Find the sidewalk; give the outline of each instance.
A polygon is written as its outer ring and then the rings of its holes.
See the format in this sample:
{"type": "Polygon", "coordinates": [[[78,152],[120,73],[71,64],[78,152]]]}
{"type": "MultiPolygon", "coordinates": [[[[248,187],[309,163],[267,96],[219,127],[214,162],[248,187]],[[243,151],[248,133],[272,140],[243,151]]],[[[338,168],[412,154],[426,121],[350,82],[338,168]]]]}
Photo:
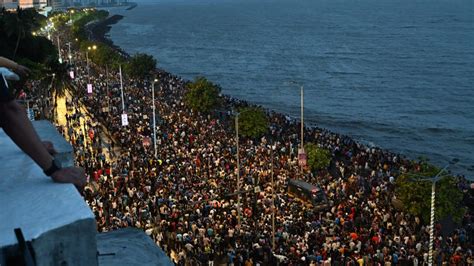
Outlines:
{"type": "MultiPolygon", "coordinates": [[[[67,125],[66,114],[72,115],[72,112],[68,112],[66,104],[68,98],[71,101],[72,97],[69,92],[66,92],[66,96],[58,98],[56,111],[57,117],[57,125],[63,128],[66,135],[68,131],[67,125]]],[[[115,146],[112,155],[109,151],[111,146],[112,141],[102,129],[99,136],[101,138],[103,151],[107,161],[111,163],[115,161],[121,152],[120,147],[115,146]]],[[[80,129],[75,130],[81,130],[83,135],[86,136],[88,132],[85,132],[85,125],[88,123],[92,123],[93,119],[87,110],[84,106],[80,105],[78,108],[82,116],[79,120],[80,122],[80,129]]],[[[84,148],[86,148],[88,144],[88,141],[84,141],[84,148]]]]}

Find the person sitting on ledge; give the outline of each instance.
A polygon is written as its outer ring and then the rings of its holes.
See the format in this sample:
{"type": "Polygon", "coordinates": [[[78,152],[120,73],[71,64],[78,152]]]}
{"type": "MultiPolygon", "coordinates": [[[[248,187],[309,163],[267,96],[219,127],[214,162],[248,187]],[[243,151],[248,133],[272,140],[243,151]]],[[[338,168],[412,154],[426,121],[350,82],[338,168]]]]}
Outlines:
{"type": "MultiPolygon", "coordinates": [[[[50,153],[55,150],[50,142],[43,143],[40,139],[28,118],[23,107],[15,101],[8,88],[8,85],[3,75],[0,73],[0,125],[6,133],[16,144],[22,150],[36,162],[43,170],[46,175],[51,177],[55,182],[62,183],[73,183],[81,192],[86,182],[85,173],[82,168],[76,167],[61,168],[50,153]]],[[[0,59],[0,67],[8,68],[20,76],[25,77],[29,74],[30,70],[27,68],[1,56],[0,59]]]]}

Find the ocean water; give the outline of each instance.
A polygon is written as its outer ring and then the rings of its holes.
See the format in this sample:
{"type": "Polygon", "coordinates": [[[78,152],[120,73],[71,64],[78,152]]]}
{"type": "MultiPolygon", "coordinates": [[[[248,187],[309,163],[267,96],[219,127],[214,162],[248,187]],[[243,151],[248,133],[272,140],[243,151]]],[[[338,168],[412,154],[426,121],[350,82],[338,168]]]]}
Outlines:
{"type": "Polygon", "coordinates": [[[129,53],[143,52],[151,54],[158,60],[159,67],[188,79],[201,75],[222,86],[223,93],[282,112],[294,117],[299,117],[299,87],[287,84],[291,79],[305,86],[305,122],[347,135],[365,143],[398,152],[411,158],[426,156],[434,163],[442,165],[454,157],[461,160],[452,171],[474,177],[474,21],[474,0],[221,0],[164,0],[154,2],[140,2],[134,10],[112,9],[112,13],[124,15],[124,19],[112,27],[110,34],[111,39],[129,53]]]}

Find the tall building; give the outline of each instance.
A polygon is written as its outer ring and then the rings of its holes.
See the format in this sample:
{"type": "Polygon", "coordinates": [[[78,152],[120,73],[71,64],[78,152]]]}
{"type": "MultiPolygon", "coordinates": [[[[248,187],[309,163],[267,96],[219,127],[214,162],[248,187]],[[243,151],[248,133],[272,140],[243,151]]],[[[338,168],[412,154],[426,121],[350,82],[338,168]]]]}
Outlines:
{"type": "Polygon", "coordinates": [[[9,9],[13,9],[17,8],[18,4],[18,1],[16,0],[0,0],[0,8],[6,7],[4,8],[9,9]]]}
{"type": "Polygon", "coordinates": [[[54,10],[61,8],[65,6],[65,2],[62,0],[52,0],[51,2],[51,6],[53,9],[54,10]]]}
{"type": "Polygon", "coordinates": [[[19,4],[20,8],[41,8],[47,5],[47,0],[19,0],[19,4]]]}

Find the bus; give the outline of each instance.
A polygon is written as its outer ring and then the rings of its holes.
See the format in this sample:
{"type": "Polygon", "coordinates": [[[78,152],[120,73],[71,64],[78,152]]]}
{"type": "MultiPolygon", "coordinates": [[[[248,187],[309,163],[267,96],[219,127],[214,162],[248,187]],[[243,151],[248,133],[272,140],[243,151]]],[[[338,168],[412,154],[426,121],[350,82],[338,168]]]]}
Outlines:
{"type": "Polygon", "coordinates": [[[313,185],[304,181],[296,179],[290,179],[288,182],[288,194],[292,197],[296,198],[302,201],[306,204],[311,206],[315,211],[325,210],[329,208],[330,206],[329,202],[323,190],[318,186],[313,185]]]}

